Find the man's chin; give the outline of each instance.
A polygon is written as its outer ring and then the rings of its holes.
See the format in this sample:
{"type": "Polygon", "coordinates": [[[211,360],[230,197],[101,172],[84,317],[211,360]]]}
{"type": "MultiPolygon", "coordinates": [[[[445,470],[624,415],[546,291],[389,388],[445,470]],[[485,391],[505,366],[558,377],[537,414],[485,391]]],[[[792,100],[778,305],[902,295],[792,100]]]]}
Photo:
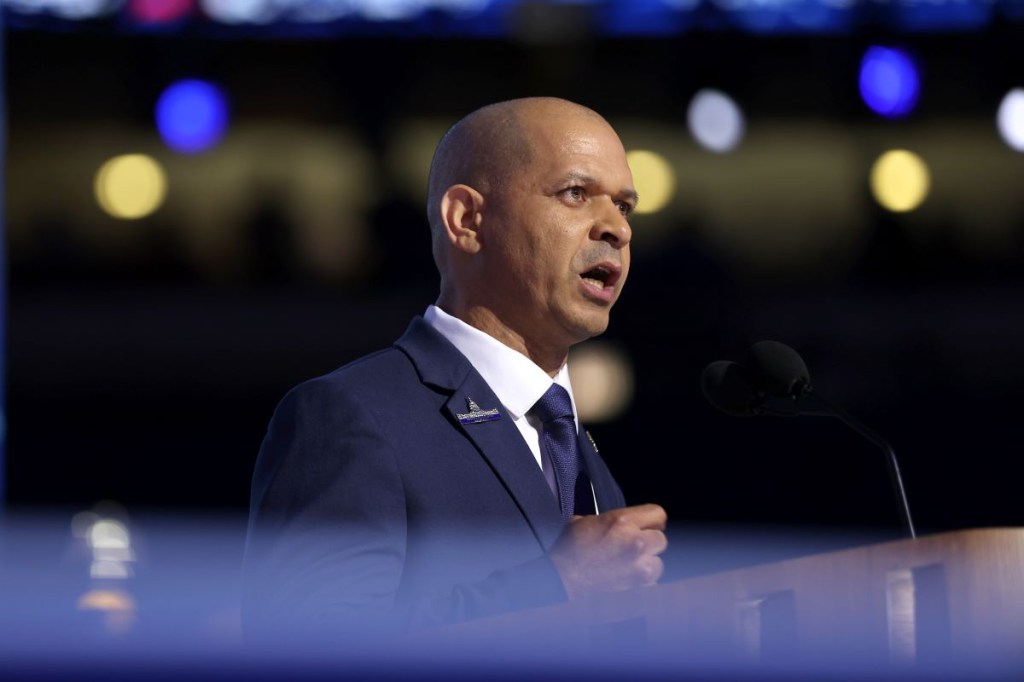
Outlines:
{"type": "Polygon", "coordinates": [[[606,309],[603,315],[590,314],[577,319],[574,328],[574,335],[577,343],[581,342],[594,337],[599,336],[605,332],[609,325],[609,317],[606,309]]]}

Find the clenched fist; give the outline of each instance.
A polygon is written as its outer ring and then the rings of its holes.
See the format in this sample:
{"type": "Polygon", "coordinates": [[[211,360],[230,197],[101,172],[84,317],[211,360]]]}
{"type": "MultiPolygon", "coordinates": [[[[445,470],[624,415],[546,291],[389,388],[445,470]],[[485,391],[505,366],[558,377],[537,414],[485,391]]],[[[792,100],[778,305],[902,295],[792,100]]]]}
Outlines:
{"type": "Polygon", "coordinates": [[[561,577],[569,598],[574,599],[598,592],[617,591],[656,583],[663,571],[663,564],[659,555],[667,548],[667,539],[664,532],[668,516],[663,508],[654,503],[615,510],[598,515],[574,517],[550,551],[549,555],[561,577]]]}

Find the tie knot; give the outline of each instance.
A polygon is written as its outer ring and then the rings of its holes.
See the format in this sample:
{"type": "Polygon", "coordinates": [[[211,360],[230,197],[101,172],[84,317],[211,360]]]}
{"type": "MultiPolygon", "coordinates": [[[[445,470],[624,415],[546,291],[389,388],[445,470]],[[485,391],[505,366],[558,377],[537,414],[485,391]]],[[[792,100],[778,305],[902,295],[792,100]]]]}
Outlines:
{"type": "Polygon", "coordinates": [[[554,382],[533,407],[531,411],[545,423],[564,418],[573,419],[573,413],[571,400],[567,390],[554,382]]]}

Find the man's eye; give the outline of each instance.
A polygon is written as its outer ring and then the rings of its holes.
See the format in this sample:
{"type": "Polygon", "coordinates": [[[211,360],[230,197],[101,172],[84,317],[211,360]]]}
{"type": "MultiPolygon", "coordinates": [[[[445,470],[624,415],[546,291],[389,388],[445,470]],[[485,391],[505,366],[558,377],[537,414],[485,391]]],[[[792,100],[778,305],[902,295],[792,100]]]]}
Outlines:
{"type": "Polygon", "coordinates": [[[585,192],[583,188],[578,186],[567,188],[564,192],[567,197],[574,200],[581,200],[585,198],[585,192]]]}
{"type": "Polygon", "coordinates": [[[633,206],[627,202],[623,201],[621,202],[617,202],[618,209],[623,216],[629,216],[633,210],[633,206]]]}

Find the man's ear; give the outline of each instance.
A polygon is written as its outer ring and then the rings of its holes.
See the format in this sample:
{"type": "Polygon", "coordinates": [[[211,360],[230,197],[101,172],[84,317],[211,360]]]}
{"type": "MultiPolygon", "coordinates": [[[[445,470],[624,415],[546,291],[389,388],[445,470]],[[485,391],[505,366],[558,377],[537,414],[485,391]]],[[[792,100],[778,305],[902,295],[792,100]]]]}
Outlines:
{"type": "Polygon", "coordinates": [[[445,226],[447,239],[454,248],[468,254],[474,254],[480,251],[482,244],[479,228],[482,221],[484,198],[478,191],[466,185],[459,184],[449,187],[441,198],[440,207],[442,219],[445,226]]]}

